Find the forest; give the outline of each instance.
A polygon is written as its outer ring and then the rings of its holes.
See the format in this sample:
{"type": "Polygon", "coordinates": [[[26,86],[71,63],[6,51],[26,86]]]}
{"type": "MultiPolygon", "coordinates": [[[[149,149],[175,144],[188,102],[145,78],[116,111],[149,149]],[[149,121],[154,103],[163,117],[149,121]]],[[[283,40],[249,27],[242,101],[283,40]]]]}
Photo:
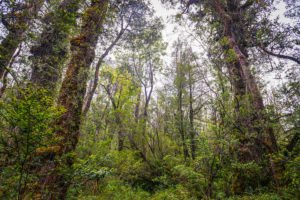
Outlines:
{"type": "Polygon", "coordinates": [[[300,198],[300,0],[0,0],[0,199],[9,200],[198,200],[296,200],[300,198]]]}

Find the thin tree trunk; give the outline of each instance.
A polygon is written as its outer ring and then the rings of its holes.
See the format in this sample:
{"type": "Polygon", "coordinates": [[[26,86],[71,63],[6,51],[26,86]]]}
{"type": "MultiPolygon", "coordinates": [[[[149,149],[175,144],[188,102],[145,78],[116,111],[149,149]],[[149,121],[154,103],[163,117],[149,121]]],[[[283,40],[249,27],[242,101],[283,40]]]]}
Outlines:
{"type": "Polygon", "coordinates": [[[117,128],[118,146],[118,151],[122,151],[124,146],[124,140],[125,138],[123,130],[123,124],[120,116],[117,110],[119,109],[119,104],[117,103],[116,102],[114,97],[109,88],[104,86],[104,88],[111,102],[114,112],[115,124],[119,127],[117,128]]]}
{"type": "MultiPolygon", "coordinates": [[[[178,127],[179,133],[181,137],[183,149],[183,154],[185,159],[187,159],[189,157],[188,148],[186,142],[184,122],[183,104],[183,82],[182,84],[183,75],[182,71],[181,66],[177,66],[177,71],[178,75],[177,80],[179,82],[178,85],[178,107],[177,114],[179,115],[178,118],[178,127]]],[[[177,65],[179,65],[178,63],[177,65]]]]}
{"type": "Polygon", "coordinates": [[[191,155],[192,159],[195,159],[196,145],[195,138],[194,121],[194,117],[193,100],[193,94],[192,75],[191,68],[190,66],[188,74],[189,80],[189,115],[190,129],[190,133],[191,145],[190,143],[191,155]]]}
{"type": "MultiPolygon", "coordinates": [[[[13,56],[10,61],[8,65],[8,69],[6,69],[3,75],[2,80],[3,85],[2,86],[0,90],[0,98],[2,98],[2,96],[3,96],[8,85],[8,81],[7,77],[9,73],[11,73],[10,69],[11,69],[13,64],[15,60],[19,55],[21,51],[22,48],[21,45],[18,48],[18,50],[13,56]]],[[[15,76],[11,74],[15,80],[16,82],[15,76]]]]}
{"type": "Polygon", "coordinates": [[[137,101],[135,105],[135,110],[134,114],[135,118],[135,122],[138,123],[139,121],[140,110],[141,98],[141,92],[139,92],[137,97],[137,101]]]}
{"type": "Polygon", "coordinates": [[[182,107],[182,93],[181,89],[180,89],[178,97],[179,99],[178,111],[179,117],[179,132],[181,136],[183,148],[183,154],[185,159],[187,159],[189,157],[188,148],[186,142],[184,122],[184,115],[182,107]]]}
{"type": "Polygon", "coordinates": [[[49,147],[51,158],[45,159],[39,171],[40,178],[35,193],[35,198],[48,199],[65,199],[65,198],[70,182],[67,177],[66,172],[61,172],[61,169],[69,170],[73,163],[72,153],[75,149],[78,141],[82,110],[82,106],[86,88],[89,68],[95,56],[95,49],[100,32],[106,16],[109,2],[109,0],[92,0],[91,6],[86,9],[83,19],[81,30],[79,35],[71,40],[71,59],[67,71],[66,76],[63,81],[58,100],[58,105],[64,107],[66,111],[57,122],[59,129],[56,134],[59,140],[56,146],[49,147]],[[55,161],[53,158],[55,155],[55,161]]]}
{"type": "Polygon", "coordinates": [[[109,46],[101,56],[98,61],[96,67],[94,75],[94,78],[92,82],[91,88],[87,93],[86,99],[85,102],[83,109],[83,114],[85,117],[89,109],[98,84],[99,80],[99,76],[100,68],[104,60],[109,53],[118,42],[121,38],[125,31],[127,27],[126,25],[126,27],[122,27],[116,38],[115,38],[109,46]]]}
{"type": "Polygon", "coordinates": [[[116,111],[116,108],[114,108],[115,110],[115,120],[116,124],[118,127],[118,133],[117,131],[118,137],[118,151],[122,151],[124,147],[124,142],[125,138],[123,130],[123,124],[119,115],[116,111]]]}
{"type": "Polygon", "coordinates": [[[177,104],[176,122],[178,131],[181,138],[182,145],[184,158],[186,160],[189,156],[188,147],[186,143],[186,136],[184,124],[184,120],[183,103],[183,89],[184,91],[183,81],[184,75],[182,67],[181,61],[180,55],[181,45],[176,47],[175,60],[176,70],[176,74],[175,83],[177,91],[177,104]]]}

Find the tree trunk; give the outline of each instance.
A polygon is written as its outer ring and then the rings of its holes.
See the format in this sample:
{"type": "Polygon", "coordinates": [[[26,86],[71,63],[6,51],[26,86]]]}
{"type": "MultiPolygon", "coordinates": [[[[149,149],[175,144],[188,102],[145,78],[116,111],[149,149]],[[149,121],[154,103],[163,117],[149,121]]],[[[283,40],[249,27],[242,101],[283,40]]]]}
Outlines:
{"type": "Polygon", "coordinates": [[[101,29],[104,22],[108,7],[109,0],[93,0],[90,7],[87,8],[83,17],[81,30],[79,35],[71,40],[71,59],[67,71],[66,76],[63,81],[58,100],[58,105],[64,107],[66,111],[57,122],[59,129],[56,133],[58,139],[57,146],[48,147],[53,150],[50,153],[50,158],[45,159],[39,171],[40,178],[35,193],[35,199],[65,199],[66,194],[70,181],[67,176],[65,170],[69,170],[73,163],[72,153],[75,149],[78,141],[82,110],[82,106],[86,88],[89,68],[95,56],[95,52],[94,52],[101,29]]]}
{"type": "Polygon", "coordinates": [[[118,138],[118,151],[122,151],[124,147],[124,142],[125,138],[123,130],[123,124],[119,115],[120,114],[116,112],[116,108],[114,108],[115,110],[115,120],[117,126],[118,126],[117,130],[118,129],[117,133],[118,135],[117,134],[118,138]]]}
{"type": "Polygon", "coordinates": [[[92,89],[88,90],[85,100],[85,103],[83,107],[83,115],[86,116],[87,112],[88,112],[94,95],[98,85],[99,80],[99,76],[100,68],[104,60],[109,53],[118,42],[120,40],[126,29],[122,27],[120,31],[116,37],[104,52],[99,59],[97,63],[94,75],[94,78],[91,84],[91,88],[92,89]]]}
{"type": "Polygon", "coordinates": [[[69,37],[73,27],[75,27],[76,23],[76,14],[79,8],[80,0],[63,0],[60,4],[57,9],[47,14],[44,18],[45,27],[36,45],[31,48],[32,58],[32,69],[31,82],[37,86],[46,89],[49,93],[50,96],[56,94],[57,85],[62,76],[63,66],[68,56],[69,37]]]}
{"type": "Polygon", "coordinates": [[[139,92],[137,97],[137,101],[135,105],[135,112],[134,113],[136,125],[139,121],[140,111],[141,97],[141,92],[139,92]]]}
{"type": "MultiPolygon", "coordinates": [[[[249,162],[254,161],[260,164],[267,153],[273,153],[277,152],[277,144],[273,129],[270,124],[270,121],[266,115],[262,96],[256,81],[250,69],[249,62],[248,64],[247,44],[245,39],[244,24],[242,20],[244,14],[240,8],[239,1],[227,1],[226,4],[218,0],[213,0],[211,3],[212,8],[220,21],[224,29],[223,32],[224,42],[223,47],[225,50],[225,58],[231,81],[233,84],[236,104],[236,109],[237,115],[236,122],[238,126],[242,126],[244,135],[240,137],[240,143],[237,150],[239,162],[249,162]],[[245,117],[244,111],[248,111],[245,117]]],[[[234,192],[239,193],[243,192],[249,183],[242,178],[238,178],[235,184],[237,186],[234,192]]],[[[274,166],[271,159],[269,159],[269,165],[264,172],[270,173],[276,182],[276,175],[274,171],[274,166]]],[[[250,182],[258,178],[252,176],[250,182]]],[[[241,177],[239,173],[237,177],[241,177]]],[[[266,179],[270,179],[266,175],[266,179]]]]}
{"type": "Polygon", "coordinates": [[[189,80],[189,117],[190,129],[190,133],[191,145],[190,143],[191,155],[192,159],[195,159],[196,145],[195,137],[194,122],[194,117],[193,100],[193,85],[192,74],[192,70],[190,66],[189,68],[188,76],[189,80]]]}
{"type": "Polygon", "coordinates": [[[184,122],[183,102],[183,75],[182,70],[180,64],[177,64],[177,69],[178,77],[177,75],[178,87],[178,106],[177,115],[178,121],[178,130],[181,137],[183,150],[183,154],[185,159],[186,159],[189,157],[188,148],[186,142],[186,136],[184,122]]]}
{"type": "Polygon", "coordinates": [[[227,44],[223,47],[228,49],[228,51],[225,55],[229,72],[234,89],[235,97],[238,101],[237,111],[239,112],[240,107],[239,103],[245,98],[249,100],[251,107],[247,107],[253,110],[251,118],[245,117],[239,115],[239,123],[245,124],[250,131],[256,131],[258,134],[258,139],[266,146],[268,153],[277,152],[277,146],[272,127],[268,125],[269,121],[265,115],[263,99],[257,84],[255,78],[251,72],[248,61],[248,56],[244,45],[245,41],[244,36],[241,18],[242,18],[239,14],[238,6],[233,3],[228,3],[229,14],[225,12],[224,5],[218,0],[213,0],[212,6],[218,17],[222,23],[224,28],[224,34],[227,44]],[[265,132],[267,136],[261,135],[265,132]],[[229,54],[230,50],[234,55],[229,54]],[[244,118],[245,122],[241,122],[244,118]]]}
{"type": "Polygon", "coordinates": [[[14,18],[15,20],[16,21],[11,24],[5,20],[6,16],[2,16],[2,21],[5,21],[5,25],[8,30],[8,34],[7,35],[2,41],[0,47],[0,78],[1,80],[5,72],[6,68],[10,62],[10,61],[20,44],[25,38],[26,34],[26,30],[27,31],[31,21],[37,17],[38,13],[43,5],[44,4],[44,0],[29,0],[24,3],[24,7],[22,11],[18,11],[7,14],[12,15],[7,17],[9,18],[14,18]]]}
{"type": "Polygon", "coordinates": [[[180,43],[176,48],[175,55],[175,63],[176,71],[175,82],[177,93],[177,110],[175,118],[176,122],[177,129],[180,136],[183,150],[184,159],[186,160],[189,156],[188,145],[187,147],[186,140],[186,129],[184,125],[184,119],[183,104],[184,80],[184,75],[181,57],[181,52],[180,52],[182,47],[180,43]]]}
{"type": "Polygon", "coordinates": [[[185,130],[184,123],[183,114],[184,116],[182,108],[182,98],[180,97],[179,101],[179,105],[178,109],[179,113],[179,134],[180,132],[183,148],[183,154],[185,159],[187,159],[189,156],[188,148],[186,142],[185,130]]]}

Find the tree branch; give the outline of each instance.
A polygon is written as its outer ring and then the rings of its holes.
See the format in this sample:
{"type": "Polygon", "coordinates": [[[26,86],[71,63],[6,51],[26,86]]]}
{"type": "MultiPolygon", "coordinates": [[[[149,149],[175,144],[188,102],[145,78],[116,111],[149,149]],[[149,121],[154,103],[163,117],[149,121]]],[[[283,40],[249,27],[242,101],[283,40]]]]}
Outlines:
{"type": "Polygon", "coordinates": [[[300,60],[296,58],[291,56],[285,55],[279,53],[275,53],[267,49],[261,45],[258,47],[261,49],[266,53],[272,56],[274,56],[278,58],[290,60],[296,62],[298,64],[300,64],[300,60]]]}

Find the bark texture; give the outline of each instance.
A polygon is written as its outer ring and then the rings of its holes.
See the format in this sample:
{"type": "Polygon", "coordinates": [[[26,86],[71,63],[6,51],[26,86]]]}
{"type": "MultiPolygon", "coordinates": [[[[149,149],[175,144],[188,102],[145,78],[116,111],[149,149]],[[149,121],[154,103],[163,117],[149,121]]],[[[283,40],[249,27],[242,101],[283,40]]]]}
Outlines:
{"type": "Polygon", "coordinates": [[[48,147],[51,151],[43,163],[39,171],[40,179],[35,192],[34,199],[65,199],[68,187],[70,184],[70,178],[65,174],[63,169],[69,169],[73,163],[73,156],[72,152],[75,150],[78,140],[81,121],[82,107],[84,97],[86,90],[88,76],[87,76],[89,68],[95,56],[95,52],[94,52],[100,32],[108,10],[109,0],[93,0],[90,6],[86,10],[83,19],[80,34],[71,40],[71,59],[68,65],[66,76],[63,81],[58,100],[58,105],[62,106],[67,110],[59,119],[56,124],[59,128],[56,134],[58,138],[57,146],[48,147]]]}
{"type": "MultiPolygon", "coordinates": [[[[234,90],[236,102],[236,111],[238,112],[237,123],[243,126],[251,132],[255,132],[258,134],[256,139],[261,142],[266,149],[266,152],[272,153],[277,151],[277,146],[276,141],[272,127],[269,124],[269,120],[265,115],[265,108],[260,90],[254,76],[251,71],[248,61],[248,54],[246,48],[246,42],[244,36],[245,34],[242,19],[242,12],[241,7],[237,1],[228,1],[225,9],[225,4],[218,0],[214,0],[211,4],[212,7],[222,24],[224,29],[223,31],[223,35],[226,39],[226,43],[223,47],[228,50],[225,54],[225,58],[227,61],[227,65],[234,90]],[[249,109],[253,110],[250,118],[241,116],[240,111],[241,106],[245,106],[245,102],[243,102],[246,97],[250,104],[249,109]],[[240,105],[241,102],[244,105],[240,105]]],[[[257,154],[247,158],[256,160],[253,157],[259,156],[257,154]]]]}
{"type": "Polygon", "coordinates": [[[13,11],[5,15],[1,15],[2,21],[8,31],[8,33],[1,43],[0,48],[0,79],[2,79],[8,65],[11,59],[18,48],[21,42],[25,39],[26,33],[33,19],[35,19],[44,3],[44,0],[28,0],[23,3],[25,4],[20,5],[20,9],[16,11],[13,11]]]}
{"type": "Polygon", "coordinates": [[[31,82],[37,86],[46,89],[52,96],[56,91],[58,82],[61,78],[62,74],[63,66],[68,56],[69,39],[70,33],[76,24],[76,16],[81,0],[63,0],[58,7],[44,17],[44,21],[45,27],[36,45],[31,48],[31,52],[33,55],[31,59],[32,61],[32,71],[31,82]]]}
{"type": "MultiPolygon", "coordinates": [[[[223,28],[222,36],[225,38],[222,45],[225,53],[225,58],[230,77],[234,92],[235,99],[236,119],[236,124],[242,132],[239,138],[240,143],[237,149],[238,158],[240,162],[249,162],[253,161],[260,163],[267,154],[277,152],[277,145],[275,135],[269,119],[265,112],[265,108],[262,96],[255,78],[250,69],[248,60],[247,45],[245,30],[247,27],[242,20],[245,14],[244,12],[245,6],[241,5],[241,1],[227,1],[213,0],[210,4],[213,12],[215,13],[223,28]],[[246,114],[242,111],[246,110],[246,114]]],[[[242,193],[252,180],[245,181],[242,177],[244,175],[237,173],[238,179],[234,184],[234,189],[236,193],[242,193]]],[[[274,165],[271,159],[269,159],[269,165],[263,170],[276,179],[276,174],[274,165]]],[[[266,179],[270,179],[267,174],[266,179]]],[[[252,1],[250,2],[253,4],[256,2],[252,1]]],[[[253,180],[258,177],[252,177],[253,180]]],[[[252,5],[250,3],[247,7],[252,5]]]]}

